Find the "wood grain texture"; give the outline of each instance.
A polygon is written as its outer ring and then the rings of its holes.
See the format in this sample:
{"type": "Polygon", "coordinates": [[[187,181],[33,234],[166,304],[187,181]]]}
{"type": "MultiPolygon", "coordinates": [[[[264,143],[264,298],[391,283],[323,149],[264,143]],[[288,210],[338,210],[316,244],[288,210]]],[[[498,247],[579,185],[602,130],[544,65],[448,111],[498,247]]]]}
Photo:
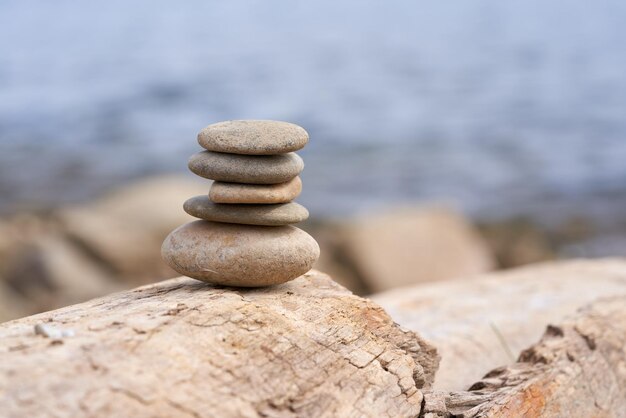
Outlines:
{"type": "Polygon", "coordinates": [[[372,302],[353,295],[319,272],[312,271],[291,282],[270,288],[247,290],[216,287],[183,277],[111,295],[85,303],[17,320],[0,325],[0,417],[109,417],[113,416],[154,417],[331,417],[335,416],[416,417],[420,412],[423,399],[421,388],[428,388],[433,379],[438,360],[435,349],[415,334],[396,325],[383,310],[372,302]],[[74,332],[74,337],[50,338],[34,334],[34,326],[42,323],[55,329],[74,332]]]}
{"type": "Polygon", "coordinates": [[[380,305],[401,325],[417,332],[435,345],[442,358],[433,389],[449,391],[466,390],[475,381],[494,368],[513,363],[519,352],[537,341],[548,323],[558,323],[584,306],[601,297],[626,295],[626,259],[605,259],[601,260],[580,260],[545,263],[507,271],[480,275],[473,278],[435,283],[427,283],[374,295],[373,300],[380,305]]]}
{"type": "Polygon", "coordinates": [[[425,392],[425,406],[420,417],[428,418],[453,417],[465,418],[484,417],[541,417],[545,418],[568,417],[626,417],[626,297],[622,296],[599,300],[581,310],[574,316],[557,325],[550,325],[539,342],[522,352],[517,362],[509,366],[494,369],[465,392],[425,392]]]}

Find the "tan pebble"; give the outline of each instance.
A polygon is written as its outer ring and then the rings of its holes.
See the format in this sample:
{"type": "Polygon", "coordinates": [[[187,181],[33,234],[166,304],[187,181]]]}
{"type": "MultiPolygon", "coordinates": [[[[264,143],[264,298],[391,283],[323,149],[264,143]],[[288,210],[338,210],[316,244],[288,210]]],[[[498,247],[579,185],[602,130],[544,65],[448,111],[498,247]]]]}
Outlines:
{"type": "Polygon", "coordinates": [[[251,155],[267,155],[280,154],[299,150],[307,144],[309,137],[307,132],[297,125],[285,122],[266,120],[235,120],[216,123],[205,127],[198,135],[198,142],[205,149],[218,152],[251,155]]]}
{"type": "Polygon", "coordinates": [[[272,227],[228,224],[205,221],[196,221],[184,225],[173,231],[165,240],[162,247],[162,255],[167,264],[181,274],[200,280],[215,284],[232,286],[255,287],[277,284],[291,280],[309,271],[319,256],[319,247],[316,241],[307,233],[293,226],[272,227]]]}
{"type": "Polygon", "coordinates": [[[292,201],[301,193],[302,187],[302,183],[300,177],[296,177],[288,182],[272,185],[262,185],[218,182],[214,182],[211,187],[209,193],[210,200],[215,203],[232,204],[271,204],[286,203],[292,201]]]}
{"type": "Polygon", "coordinates": [[[199,176],[214,180],[226,182],[260,184],[275,184],[287,182],[300,174],[304,167],[304,162],[296,153],[290,153],[278,155],[262,155],[256,156],[218,153],[209,151],[195,153],[190,159],[188,166],[191,171],[199,176]]]}
{"type": "Polygon", "coordinates": [[[282,204],[220,204],[211,202],[206,195],[192,197],[186,201],[183,206],[185,211],[192,216],[202,219],[211,221],[253,225],[260,225],[271,226],[293,224],[306,220],[309,214],[306,208],[299,204],[294,202],[282,204]]]}

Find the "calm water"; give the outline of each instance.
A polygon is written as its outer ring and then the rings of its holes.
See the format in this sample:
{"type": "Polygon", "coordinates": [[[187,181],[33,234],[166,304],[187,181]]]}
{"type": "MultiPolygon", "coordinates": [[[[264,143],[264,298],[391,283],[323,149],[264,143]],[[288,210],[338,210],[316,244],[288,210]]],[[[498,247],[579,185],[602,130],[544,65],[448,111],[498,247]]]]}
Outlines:
{"type": "Polygon", "coordinates": [[[270,0],[222,2],[109,1],[93,2],[4,0],[0,6],[0,210],[25,204],[46,206],[89,198],[115,184],[146,174],[186,170],[184,161],[196,150],[195,133],[209,122],[237,118],[285,119],[303,125],[313,138],[303,155],[307,164],[303,202],[317,215],[348,214],[396,202],[442,200],[480,217],[525,214],[549,220],[583,212],[598,219],[625,218],[626,198],[626,3],[619,1],[552,0],[443,2],[439,1],[329,1],[301,2],[270,0]]]}

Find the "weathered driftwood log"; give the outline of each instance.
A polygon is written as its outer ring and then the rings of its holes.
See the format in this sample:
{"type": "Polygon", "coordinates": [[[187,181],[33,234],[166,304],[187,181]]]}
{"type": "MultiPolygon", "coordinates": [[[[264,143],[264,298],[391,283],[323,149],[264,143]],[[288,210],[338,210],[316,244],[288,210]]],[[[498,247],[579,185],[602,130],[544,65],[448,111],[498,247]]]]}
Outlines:
{"type": "Polygon", "coordinates": [[[450,417],[472,418],[477,417],[542,417],[546,418],[567,417],[626,417],[626,296],[600,300],[582,309],[574,316],[558,325],[550,325],[539,343],[522,352],[517,363],[491,371],[466,392],[439,392],[425,393],[425,406],[421,416],[425,418],[450,417]]]}
{"type": "Polygon", "coordinates": [[[312,271],[292,282],[266,289],[242,290],[215,287],[187,278],[178,278],[61,309],[17,320],[0,325],[0,417],[77,416],[104,417],[122,416],[259,417],[355,416],[391,417],[418,416],[423,400],[421,389],[430,386],[438,361],[436,351],[412,332],[400,329],[382,309],[370,301],[355,296],[333,282],[328,276],[312,271]]]}
{"type": "Polygon", "coordinates": [[[601,297],[626,294],[626,260],[574,261],[551,263],[484,275],[471,279],[417,285],[409,288],[399,289],[373,296],[374,301],[378,303],[402,326],[417,331],[436,347],[442,358],[434,386],[438,390],[464,390],[491,369],[514,362],[518,353],[538,340],[548,323],[557,323],[583,306],[601,297]]]}

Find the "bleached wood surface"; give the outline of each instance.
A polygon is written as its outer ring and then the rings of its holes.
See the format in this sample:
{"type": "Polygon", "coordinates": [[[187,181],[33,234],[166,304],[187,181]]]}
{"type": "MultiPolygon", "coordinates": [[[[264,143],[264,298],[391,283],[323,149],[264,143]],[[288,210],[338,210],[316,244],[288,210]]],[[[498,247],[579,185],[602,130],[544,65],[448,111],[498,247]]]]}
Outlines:
{"type": "Polygon", "coordinates": [[[551,418],[568,417],[626,417],[626,296],[599,300],[580,310],[577,314],[557,325],[549,326],[540,342],[523,351],[518,361],[512,365],[492,370],[481,380],[472,385],[469,391],[448,393],[434,392],[425,394],[424,418],[531,417],[551,418]]]}
{"type": "Polygon", "coordinates": [[[465,390],[478,379],[494,368],[514,362],[520,351],[537,342],[548,324],[561,322],[567,315],[574,314],[578,309],[601,297],[626,295],[626,260],[619,259],[563,261],[541,264],[459,280],[422,284],[374,295],[373,300],[384,308],[400,325],[418,332],[436,347],[441,356],[441,362],[434,385],[434,389],[452,391],[465,390]]]}
{"type": "Polygon", "coordinates": [[[419,415],[423,398],[421,390],[432,382],[438,360],[434,349],[414,333],[400,329],[381,308],[370,301],[353,295],[323,274],[313,271],[291,282],[266,289],[246,290],[214,287],[188,278],[170,280],[0,325],[0,417],[111,417],[115,416],[150,417],[330,417],[339,416],[406,417],[419,415]],[[43,324],[50,337],[35,334],[34,326],[43,324]],[[73,336],[53,335],[62,331],[73,336]]]}

